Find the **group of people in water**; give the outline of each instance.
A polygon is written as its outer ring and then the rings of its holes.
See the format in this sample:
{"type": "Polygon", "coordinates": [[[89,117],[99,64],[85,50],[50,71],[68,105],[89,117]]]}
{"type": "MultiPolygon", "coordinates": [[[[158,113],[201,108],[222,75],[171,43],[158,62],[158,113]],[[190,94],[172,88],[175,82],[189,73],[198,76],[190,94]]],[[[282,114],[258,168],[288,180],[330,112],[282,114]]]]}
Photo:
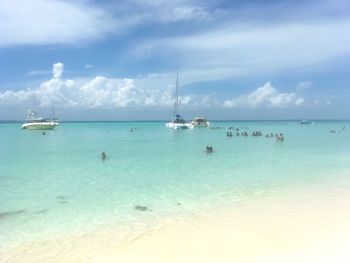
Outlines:
{"type": "Polygon", "coordinates": [[[331,130],[330,133],[342,133],[340,132],[345,131],[345,128],[347,127],[343,126],[341,131],[340,129],[338,132],[335,130],[331,130]]]}
{"type": "MultiPolygon", "coordinates": [[[[277,134],[276,132],[275,136],[273,133],[268,133],[264,136],[267,138],[273,138],[275,137],[277,141],[284,141],[284,137],[282,133],[277,134]]],[[[252,134],[253,137],[258,137],[262,136],[262,132],[260,131],[253,131],[252,134]]],[[[236,136],[249,136],[247,131],[242,131],[244,132],[236,132],[236,136]]],[[[233,137],[233,133],[231,131],[227,131],[226,136],[229,137],[233,137]]]]}
{"type": "Polygon", "coordinates": [[[268,133],[264,136],[267,138],[273,138],[275,137],[277,141],[284,141],[284,137],[282,133],[277,134],[277,132],[274,136],[273,133],[268,134],[268,133]]]}
{"type": "MultiPolygon", "coordinates": [[[[264,136],[267,138],[276,138],[277,141],[284,141],[284,137],[282,133],[277,134],[276,132],[275,136],[273,133],[268,133],[264,136]]],[[[230,127],[226,129],[232,130],[236,130],[236,136],[249,136],[248,132],[246,131],[239,132],[240,129],[238,128],[230,127]]],[[[260,131],[253,131],[251,135],[254,137],[258,137],[262,136],[262,132],[260,131]]],[[[209,153],[213,153],[214,151],[213,147],[211,146],[206,146],[206,152],[209,153]]],[[[107,158],[107,154],[104,152],[102,152],[101,154],[101,158],[104,162],[107,158]]],[[[233,137],[233,132],[231,131],[227,131],[226,135],[228,136],[226,137],[233,137]]],[[[132,132],[137,129],[135,128],[131,128],[128,132],[132,132]]],[[[214,127],[211,129],[220,129],[223,127],[214,127]]],[[[249,129],[247,126],[246,129],[249,129]]]]}

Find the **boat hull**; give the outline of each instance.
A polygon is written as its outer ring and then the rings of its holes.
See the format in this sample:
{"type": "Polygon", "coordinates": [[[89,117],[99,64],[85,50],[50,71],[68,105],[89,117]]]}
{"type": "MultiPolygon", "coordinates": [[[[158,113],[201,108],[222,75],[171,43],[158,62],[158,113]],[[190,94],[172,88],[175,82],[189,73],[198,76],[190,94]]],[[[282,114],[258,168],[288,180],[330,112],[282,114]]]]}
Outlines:
{"type": "Polygon", "coordinates": [[[173,129],[193,129],[193,125],[190,123],[168,123],[167,122],[166,127],[173,129]]]}
{"type": "Polygon", "coordinates": [[[191,124],[195,127],[210,127],[210,122],[206,121],[208,122],[202,123],[191,122],[193,123],[191,124]]]}
{"type": "Polygon", "coordinates": [[[22,129],[33,130],[51,130],[55,128],[56,124],[54,123],[26,123],[22,125],[22,129]]]}

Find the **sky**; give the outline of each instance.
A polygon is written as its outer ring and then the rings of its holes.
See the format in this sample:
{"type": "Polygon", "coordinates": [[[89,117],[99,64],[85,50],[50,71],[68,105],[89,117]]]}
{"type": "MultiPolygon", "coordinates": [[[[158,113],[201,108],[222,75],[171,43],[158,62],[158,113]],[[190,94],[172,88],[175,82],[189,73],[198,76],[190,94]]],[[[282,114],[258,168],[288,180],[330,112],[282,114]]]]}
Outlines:
{"type": "Polygon", "coordinates": [[[346,0],[326,0],[312,1],[290,0],[249,0],[245,1],[227,0],[127,0],[78,0],[74,1],[58,0],[0,0],[0,120],[24,120],[29,109],[38,110],[44,117],[52,114],[53,107],[58,118],[62,120],[166,120],[172,118],[177,67],[179,71],[179,111],[186,120],[203,114],[209,119],[251,120],[282,119],[350,119],[350,2],[346,0]]]}

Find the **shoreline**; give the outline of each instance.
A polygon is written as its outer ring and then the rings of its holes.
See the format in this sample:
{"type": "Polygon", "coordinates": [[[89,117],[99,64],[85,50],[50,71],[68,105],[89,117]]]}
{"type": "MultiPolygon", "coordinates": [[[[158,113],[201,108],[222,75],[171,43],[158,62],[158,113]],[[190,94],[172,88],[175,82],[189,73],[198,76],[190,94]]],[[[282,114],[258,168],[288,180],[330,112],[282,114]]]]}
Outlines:
{"type": "Polygon", "coordinates": [[[295,190],[290,189],[274,194],[260,195],[254,198],[233,203],[230,207],[219,207],[210,211],[205,211],[168,219],[158,226],[150,228],[134,236],[129,236],[128,241],[120,243],[118,239],[122,230],[112,226],[108,226],[85,235],[67,236],[44,242],[36,242],[2,250],[0,256],[1,262],[94,262],[212,262],[338,262],[345,262],[346,257],[350,257],[346,244],[350,244],[350,212],[348,208],[350,204],[350,180],[344,176],[328,184],[323,183],[301,187],[295,190]]]}

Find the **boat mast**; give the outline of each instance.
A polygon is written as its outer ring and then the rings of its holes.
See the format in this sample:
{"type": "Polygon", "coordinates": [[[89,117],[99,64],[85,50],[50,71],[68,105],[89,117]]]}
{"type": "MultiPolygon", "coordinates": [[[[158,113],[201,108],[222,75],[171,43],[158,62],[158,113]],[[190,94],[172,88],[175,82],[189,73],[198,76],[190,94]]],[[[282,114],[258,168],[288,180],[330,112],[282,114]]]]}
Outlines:
{"type": "Polygon", "coordinates": [[[177,66],[177,73],[176,84],[175,95],[174,110],[174,116],[175,118],[178,113],[178,75],[179,71],[177,66]]]}

